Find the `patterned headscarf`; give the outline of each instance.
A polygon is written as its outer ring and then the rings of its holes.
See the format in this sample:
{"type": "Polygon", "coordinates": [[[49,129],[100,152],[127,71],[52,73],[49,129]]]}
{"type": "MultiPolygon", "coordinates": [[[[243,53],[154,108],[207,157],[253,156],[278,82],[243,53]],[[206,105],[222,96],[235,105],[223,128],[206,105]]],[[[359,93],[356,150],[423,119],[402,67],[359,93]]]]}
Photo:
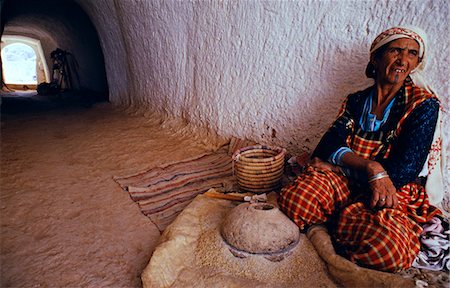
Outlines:
{"type": "Polygon", "coordinates": [[[424,59],[425,53],[425,48],[427,40],[425,32],[419,28],[413,27],[393,27],[383,32],[376,37],[371,46],[370,51],[371,54],[379,48],[384,45],[394,40],[402,38],[407,38],[415,40],[419,45],[420,50],[419,51],[419,57],[424,59]]]}

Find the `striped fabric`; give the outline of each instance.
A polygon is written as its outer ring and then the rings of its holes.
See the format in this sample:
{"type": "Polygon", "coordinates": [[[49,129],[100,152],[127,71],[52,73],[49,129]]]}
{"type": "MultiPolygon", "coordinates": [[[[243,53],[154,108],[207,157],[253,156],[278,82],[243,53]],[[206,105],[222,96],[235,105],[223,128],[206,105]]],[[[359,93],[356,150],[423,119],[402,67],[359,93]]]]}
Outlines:
{"type": "MultiPolygon", "coordinates": [[[[419,235],[422,230],[421,225],[440,212],[434,207],[430,206],[424,188],[417,183],[409,183],[398,189],[397,194],[399,206],[395,208],[370,209],[365,200],[356,200],[356,197],[360,199],[369,199],[371,194],[367,187],[359,191],[351,190],[347,179],[342,175],[334,172],[308,167],[303,174],[299,176],[293,184],[283,189],[280,193],[280,208],[302,229],[310,225],[331,222],[335,224],[334,237],[342,253],[359,265],[384,271],[395,272],[410,267],[420,248],[419,235]]],[[[374,159],[379,154],[387,157],[390,147],[383,149],[383,141],[385,136],[382,131],[372,132],[366,132],[357,127],[354,134],[348,136],[347,142],[352,150],[357,154],[367,159],[374,159]]],[[[414,108],[430,96],[422,93],[412,93],[413,86],[405,85],[405,102],[394,105],[393,110],[402,105],[407,108],[395,132],[399,133],[401,125],[414,108]]],[[[339,114],[344,114],[345,105],[339,114]]]]}
{"type": "Polygon", "coordinates": [[[232,157],[225,152],[220,153],[202,154],[185,160],[164,165],[136,174],[123,177],[115,177],[113,178],[123,189],[127,191],[132,199],[139,205],[141,212],[147,216],[157,226],[160,231],[164,230],[176,217],[197,195],[205,192],[211,188],[222,188],[232,186],[235,181],[232,171],[232,157]]]}

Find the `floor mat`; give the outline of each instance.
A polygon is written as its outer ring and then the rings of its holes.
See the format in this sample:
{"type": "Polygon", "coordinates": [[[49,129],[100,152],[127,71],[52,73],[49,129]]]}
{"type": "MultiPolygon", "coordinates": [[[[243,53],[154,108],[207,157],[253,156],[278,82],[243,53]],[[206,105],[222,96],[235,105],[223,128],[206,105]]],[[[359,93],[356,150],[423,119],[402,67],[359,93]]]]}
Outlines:
{"type": "Polygon", "coordinates": [[[227,190],[234,186],[235,180],[232,169],[232,158],[227,152],[218,152],[199,155],[191,158],[157,167],[132,175],[121,177],[112,177],[122,188],[128,192],[130,196],[139,206],[142,213],[148,217],[157,226],[160,231],[164,230],[176,217],[197,195],[205,192],[211,188],[222,189],[227,190]]]}

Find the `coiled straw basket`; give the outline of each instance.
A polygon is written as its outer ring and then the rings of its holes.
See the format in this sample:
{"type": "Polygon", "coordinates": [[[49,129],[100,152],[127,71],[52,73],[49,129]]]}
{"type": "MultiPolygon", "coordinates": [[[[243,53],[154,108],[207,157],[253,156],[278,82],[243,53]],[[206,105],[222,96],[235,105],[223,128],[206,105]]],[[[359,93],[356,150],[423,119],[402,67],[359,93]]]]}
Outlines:
{"type": "Polygon", "coordinates": [[[273,191],[279,189],[281,185],[281,180],[284,170],[284,164],[286,149],[278,147],[273,147],[261,145],[256,145],[238,149],[233,155],[233,167],[240,189],[258,194],[273,191]]]}

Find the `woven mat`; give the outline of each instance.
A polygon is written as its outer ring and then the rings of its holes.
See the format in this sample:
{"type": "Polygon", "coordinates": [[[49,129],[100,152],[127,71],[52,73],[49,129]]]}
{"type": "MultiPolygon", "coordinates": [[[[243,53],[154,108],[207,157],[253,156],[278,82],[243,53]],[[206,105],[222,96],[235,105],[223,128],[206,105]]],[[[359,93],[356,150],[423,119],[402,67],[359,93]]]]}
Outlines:
{"type": "Polygon", "coordinates": [[[199,194],[203,193],[212,188],[227,190],[234,186],[235,181],[232,170],[232,158],[227,152],[204,154],[180,161],[156,167],[150,169],[136,174],[123,177],[112,177],[130,196],[139,206],[142,213],[148,217],[157,226],[160,231],[164,230],[189,203],[199,194]]]}
{"type": "Polygon", "coordinates": [[[187,159],[158,166],[132,175],[117,177],[112,177],[124,190],[128,192],[132,200],[138,204],[142,213],[148,217],[157,226],[160,231],[164,230],[190,202],[199,194],[201,194],[212,188],[225,191],[230,191],[236,188],[237,184],[232,169],[232,156],[235,151],[243,147],[254,145],[255,143],[249,140],[233,137],[228,144],[214,153],[207,153],[191,157],[187,159]]]}

